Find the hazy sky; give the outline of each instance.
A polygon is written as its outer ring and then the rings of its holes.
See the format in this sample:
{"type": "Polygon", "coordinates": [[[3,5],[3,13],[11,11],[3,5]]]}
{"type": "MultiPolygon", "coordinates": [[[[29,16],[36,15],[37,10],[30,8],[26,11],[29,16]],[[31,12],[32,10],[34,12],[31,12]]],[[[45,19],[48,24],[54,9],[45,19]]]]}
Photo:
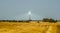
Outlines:
{"type": "Polygon", "coordinates": [[[56,19],[60,19],[60,0],[0,0],[0,19],[16,19],[14,20],[18,19],[16,20],[24,19],[28,19],[28,11],[31,11],[32,13],[32,14],[31,18],[34,19],[41,19],[46,17],[56,19]]]}

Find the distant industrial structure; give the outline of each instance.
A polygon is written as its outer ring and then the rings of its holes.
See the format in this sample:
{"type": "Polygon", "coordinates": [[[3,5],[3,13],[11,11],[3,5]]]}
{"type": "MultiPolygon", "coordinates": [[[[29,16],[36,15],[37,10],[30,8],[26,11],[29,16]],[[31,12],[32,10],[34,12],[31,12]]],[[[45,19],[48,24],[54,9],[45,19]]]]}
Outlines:
{"type": "Polygon", "coordinates": [[[29,20],[30,22],[31,20],[31,11],[28,12],[29,20]]]}

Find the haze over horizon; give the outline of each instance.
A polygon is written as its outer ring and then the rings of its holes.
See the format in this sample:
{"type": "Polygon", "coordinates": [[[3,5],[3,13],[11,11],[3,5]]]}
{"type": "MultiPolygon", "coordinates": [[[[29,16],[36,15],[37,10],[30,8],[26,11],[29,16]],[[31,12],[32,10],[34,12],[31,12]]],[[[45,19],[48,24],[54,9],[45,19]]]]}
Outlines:
{"type": "Polygon", "coordinates": [[[43,18],[47,18],[45,17],[50,18],[51,18],[60,20],[60,14],[59,16],[60,12],[60,0],[0,0],[0,20],[22,20],[29,19],[28,14],[27,14],[30,10],[32,14],[31,15],[31,19],[38,20],[42,19],[43,18]]]}

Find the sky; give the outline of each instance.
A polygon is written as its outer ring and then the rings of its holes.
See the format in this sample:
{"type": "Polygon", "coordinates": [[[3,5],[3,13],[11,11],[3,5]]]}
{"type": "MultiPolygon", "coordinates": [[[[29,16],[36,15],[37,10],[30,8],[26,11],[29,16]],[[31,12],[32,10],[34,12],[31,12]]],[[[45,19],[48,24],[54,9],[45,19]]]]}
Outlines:
{"type": "Polygon", "coordinates": [[[45,18],[51,18],[60,20],[60,0],[0,0],[0,20],[22,20],[29,19],[29,17],[28,12],[31,11],[31,19],[38,20],[45,18]]]}

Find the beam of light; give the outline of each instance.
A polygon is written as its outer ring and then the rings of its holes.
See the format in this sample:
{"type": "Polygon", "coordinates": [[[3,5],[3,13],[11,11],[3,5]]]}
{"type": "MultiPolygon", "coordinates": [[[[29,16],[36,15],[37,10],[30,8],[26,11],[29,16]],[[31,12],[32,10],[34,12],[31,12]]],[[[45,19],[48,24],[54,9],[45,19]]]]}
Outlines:
{"type": "Polygon", "coordinates": [[[44,16],[39,14],[39,15],[30,11],[27,12],[23,14],[24,13],[20,14],[19,14],[13,17],[14,19],[19,20],[39,20],[43,18],[44,16]]]}

